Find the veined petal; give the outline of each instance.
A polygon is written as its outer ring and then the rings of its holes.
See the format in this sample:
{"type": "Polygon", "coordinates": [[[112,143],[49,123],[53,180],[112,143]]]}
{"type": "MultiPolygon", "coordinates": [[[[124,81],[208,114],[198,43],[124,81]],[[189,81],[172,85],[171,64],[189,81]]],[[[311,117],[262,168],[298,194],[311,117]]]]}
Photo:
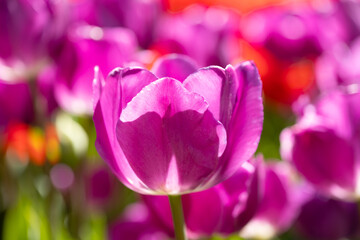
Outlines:
{"type": "Polygon", "coordinates": [[[200,95],[187,91],[178,80],[167,78],[162,78],[148,85],[133,99],[122,112],[117,127],[117,136],[119,144],[132,168],[141,181],[152,189],[156,190],[160,194],[176,194],[194,189],[204,181],[216,168],[219,162],[218,156],[226,144],[226,135],[222,125],[217,121],[207,109],[208,105],[200,95]]]}
{"type": "Polygon", "coordinates": [[[291,158],[298,171],[309,181],[317,186],[324,191],[338,197],[348,197],[347,194],[353,192],[355,185],[355,162],[354,149],[351,143],[335,134],[334,130],[326,129],[308,129],[294,133],[294,139],[291,158]]]}
{"type": "Polygon", "coordinates": [[[236,101],[227,130],[228,136],[228,145],[222,157],[223,161],[221,177],[223,179],[230,177],[239,167],[255,153],[259,142],[263,123],[263,116],[262,89],[262,85],[258,71],[253,62],[245,62],[235,68],[237,80],[238,79],[242,80],[237,91],[236,101]]]}
{"type": "Polygon", "coordinates": [[[135,68],[128,68],[122,69],[118,68],[109,74],[97,104],[96,104],[93,118],[97,134],[96,147],[101,157],[104,158],[121,181],[130,188],[142,192],[147,188],[142,186],[126,160],[120,147],[117,142],[115,132],[116,124],[120,116],[122,110],[122,106],[126,105],[127,101],[135,95],[148,83],[157,79],[153,74],[146,70],[135,68]]]}

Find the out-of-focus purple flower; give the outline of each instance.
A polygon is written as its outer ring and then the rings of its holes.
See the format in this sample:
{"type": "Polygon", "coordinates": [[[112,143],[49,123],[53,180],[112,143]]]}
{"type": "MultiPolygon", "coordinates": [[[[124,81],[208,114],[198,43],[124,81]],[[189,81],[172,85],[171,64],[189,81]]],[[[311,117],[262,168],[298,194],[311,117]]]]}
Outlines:
{"type": "Polygon", "coordinates": [[[355,88],[355,92],[359,88],[360,80],[360,38],[356,38],[350,46],[343,43],[339,43],[336,48],[331,49],[318,58],[316,62],[316,74],[317,84],[320,90],[324,91],[328,91],[339,87],[346,87],[355,88]]]}
{"type": "Polygon", "coordinates": [[[115,183],[114,181],[115,179],[108,169],[109,168],[103,167],[99,167],[92,169],[88,174],[86,180],[87,199],[92,203],[98,205],[104,205],[110,200],[112,195],[114,191],[115,183]]]}
{"type": "Polygon", "coordinates": [[[153,29],[163,9],[163,4],[161,0],[124,0],[120,1],[116,0],[81,0],[79,1],[74,1],[71,5],[70,9],[72,15],[73,21],[84,21],[89,24],[101,27],[123,27],[131,29],[137,36],[140,46],[147,48],[151,43],[153,39],[153,29]]]}
{"type": "Polygon", "coordinates": [[[229,10],[214,7],[208,8],[199,5],[195,5],[180,13],[163,15],[155,29],[155,44],[150,48],[161,53],[183,53],[193,58],[201,66],[216,65],[225,66],[237,58],[240,52],[239,45],[239,22],[240,18],[236,13],[229,10]]]}
{"type": "Polygon", "coordinates": [[[108,236],[109,240],[129,239],[134,240],[165,240],[169,239],[168,233],[164,232],[161,227],[156,224],[156,220],[152,218],[147,207],[143,204],[139,203],[135,203],[127,207],[124,213],[122,218],[111,224],[108,231],[108,236]]]}
{"type": "Polygon", "coordinates": [[[0,130],[6,126],[10,123],[15,121],[24,122],[28,122],[32,120],[33,116],[33,107],[32,102],[29,85],[26,83],[11,83],[5,82],[0,80],[0,130]]]}
{"type": "Polygon", "coordinates": [[[86,25],[82,25],[71,30],[69,34],[69,39],[64,48],[56,67],[55,97],[62,108],[72,113],[79,114],[92,114],[92,82],[94,74],[94,67],[99,66],[103,72],[109,72],[114,68],[118,66],[123,66],[130,61],[137,48],[136,38],[130,30],[119,28],[103,28],[86,25]]]}
{"type": "Polygon", "coordinates": [[[343,202],[338,200],[330,199],[318,195],[315,196],[302,207],[300,215],[295,225],[297,231],[302,235],[301,239],[318,240],[327,240],[350,239],[358,239],[359,235],[355,236],[359,232],[360,228],[359,229],[360,224],[358,211],[356,203],[343,202]]]}
{"type": "MultiPolygon", "coordinates": [[[[187,59],[178,57],[171,60],[178,63],[179,68],[174,67],[175,72],[167,72],[159,65],[154,74],[143,68],[119,68],[110,73],[106,81],[97,77],[94,82],[94,114],[93,118],[97,134],[96,147],[100,154],[110,166],[119,179],[128,187],[140,193],[162,195],[187,193],[207,189],[228,178],[237,171],[244,162],[249,159],[256,150],[262,128],[263,116],[263,108],[261,96],[261,82],[255,65],[250,62],[245,62],[235,68],[229,65],[225,69],[214,66],[200,69],[194,73],[189,64],[182,64],[187,59]],[[183,82],[171,77],[176,77],[180,79],[185,75],[181,72],[186,72],[190,74],[183,82]],[[170,77],[159,78],[155,75],[166,72],[170,77]]],[[[169,65],[165,62],[164,67],[169,65]]]]}
{"type": "MultiPolygon", "coordinates": [[[[214,187],[201,192],[194,193],[183,195],[182,199],[185,221],[189,237],[196,239],[202,237],[210,236],[215,233],[219,233],[227,235],[240,230],[252,217],[256,212],[261,195],[261,188],[260,184],[262,175],[261,171],[262,167],[260,161],[255,163],[247,162],[229,179],[214,187]]],[[[143,200],[152,212],[159,222],[159,226],[161,226],[169,232],[173,232],[173,227],[170,206],[167,197],[163,196],[155,196],[143,195],[143,200]]]]}
{"type": "Polygon", "coordinates": [[[303,203],[309,198],[312,191],[308,191],[307,187],[300,183],[296,182],[294,172],[286,162],[268,162],[265,170],[264,185],[264,194],[260,201],[259,206],[255,215],[243,229],[240,234],[246,238],[257,239],[270,239],[282,232],[287,230],[292,224],[296,218],[303,203]]]}
{"type": "Polygon", "coordinates": [[[61,20],[57,14],[57,9],[59,4],[52,1],[36,0],[2,0],[0,6],[0,78],[7,80],[27,80],[31,78],[35,78],[37,74],[47,63],[51,55],[58,50],[60,41],[64,28],[61,27],[61,20]]]}
{"type": "Polygon", "coordinates": [[[252,44],[264,46],[279,58],[291,60],[309,56],[315,56],[321,53],[322,49],[321,43],[319,37],[318,24],[318,20],[314,11],[308,7],[302,6],[297,6],[293,9],[290,7],[273,7],[254,12],[246,16],[242,22],[242,31],[244,38],[252,44]]]}
{"type": "Polygon", "coordinates": [[[343,20],[345,24],[343,24],[343,27],[348,29],[349,34],[350,38],[350,41],[359,36],[360,32],[360,2],[355,0],[344,0],[340,1],[335,1],[336,5],[336,7],[341,13],[344,20],[343,20]]]}
{"type": "Polygon", "coordinates": [[[343,91],[333,91],[324,96],[314,105],[309,105],[303,110],[303,114],[295,125],[284,130],[281,135],[281,147],[283,158],[291,161],[299,172],[320,191],[331,196],[348,200],[353,200],[360,197],[359,164],[360,159],[359,150],[360,130],[359,126],[360,116],[360,111],[358,105],[360,98],[360,93],[346,93],[343,91]]]}

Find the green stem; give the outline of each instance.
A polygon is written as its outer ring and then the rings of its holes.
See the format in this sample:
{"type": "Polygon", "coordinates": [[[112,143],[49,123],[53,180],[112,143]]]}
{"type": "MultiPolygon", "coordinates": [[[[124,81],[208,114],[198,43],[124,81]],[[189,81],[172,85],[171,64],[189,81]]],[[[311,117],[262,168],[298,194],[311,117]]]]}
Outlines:
{"type": "Polygon", "coordinates": [[[181,199],[181,195],[176,196],[172,196],[168,195],[172,214],[176,240],[187,240],[185,230],[185,225],[183,211],[181,199]]]}

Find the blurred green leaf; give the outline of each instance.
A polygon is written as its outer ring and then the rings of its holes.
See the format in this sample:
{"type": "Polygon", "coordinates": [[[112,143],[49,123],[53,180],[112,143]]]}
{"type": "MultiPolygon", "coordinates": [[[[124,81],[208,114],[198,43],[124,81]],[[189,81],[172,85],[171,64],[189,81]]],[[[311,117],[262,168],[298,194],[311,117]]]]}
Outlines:
{"type": "Polygon", "coordinates": [[[240,236],[234,235],[226,237],[223,237],[216,235],[214,236],[209,240],[246,240],[242,238],[240,236]]]}
{"type": "Polygon", "coordinates": [[[86,240],[101,240],[106,239],[106,220],[104,215],[100,214],[92,214],[88,220],[88,221],[83,227],[81,230],[81,239],[86,240]]]}
{"type": "Polygon", "coordinates": [[[289,109],[276,107],[272,105],[266,104],[264,106],[264,119],[263,130],[261,136],[260,142],[256,153],[261,153],[265,159],[281,159],[280,152],[280,139],[279,139],[281,131],[285,128],[293,124],[294,122],[294,116],[291,115],[289,109]]]}
{"type": "Polygon", "coordinates": [[[38,202],[34,202],[30,199],[23,195],[19,195],[17,203],[11,208],[7,211],[4,222],[3,240],[22,240],[26,239],[31,240],[47,240],[52,238],[50,236],[49,223],[47,220],[43,206],[38,202]]]}

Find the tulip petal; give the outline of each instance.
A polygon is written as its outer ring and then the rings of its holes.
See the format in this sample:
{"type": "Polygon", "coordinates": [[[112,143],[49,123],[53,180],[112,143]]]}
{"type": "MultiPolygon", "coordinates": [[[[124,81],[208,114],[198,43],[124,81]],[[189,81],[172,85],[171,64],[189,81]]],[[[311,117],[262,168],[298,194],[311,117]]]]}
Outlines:
{"type": "Polygon", "coordinates": [[[250,158],[255,152],[259,142],[262,129],[263,119],[262,89],[262,85],[258,71],[253,62],[244,62],[235,69],[237,77],[243,81],[238,88],[237,99],[227,131],[228,133],[228,145],[222,157],[224,159],[224,163],[222,167],[222,178],[225,179],[232,175],[241,165],[244,162],[250,158]]]}
{"type": "MultiPolygon", "coordinates": [[[[209,110],[212,112],[216,119],[220,121],[226,126],[225,122],[229,121],[222,119],[221,113],[227,111],[223,109],[230,105],[234,105],[235,101],[237,86],[236,82],[233,82],[234,78],[228,78],[223,68],[213,66],[211,67],[203,68],[196,72],[190,75],[184,82],[184,86],[189,90],[197,93],[204,97],[209,104],[209,110]],[[222,100],[226,98],[232,98],[225,100],[230,100],[225,103],[222,100]]],[[[230,117],[232,112],[233,108],[231,108],[230,117]]]]}
{"type": "Polygon", "coordinates": [[[326,189],[336,196],[340,197],[344,197],[345,191],[353,192],[355,185],[354,181],[355,177],[355,159],[353,146],[347,141],[336,135],[334,131],[327,129],[308,129],[297,133],[294,135],[292,153],[291,157],[294,164],[297,169],[307,180],[320,187],[320,189],[326,189]]]}
{"type": "Polygon", "coordinates": [[[174,78],[182,82],[191,74],[197,70],[196,63],[190,58],[185,55],[173,54],[171,54],[159,59],[155,62],[153,67],[151,71],[158,77],[160,78],[165,77],[169,77],[174,78]]]}
{"type": "Polygon", "coordinates": [[[187,228],[192,235],[197,239],[201,236],[211,236],[215,231],[218,227],[221,222],[223,213],[223,203],[218,191],[216,188],[211,188],[207,190],[185,195],[181,198],[184,206],[184,215],[187,228]],[[206,218],[203,217],[206,216],[206,218]]]}
{"type": "Polygon", "coordinates": [[[219,67],[210,67],[201,69],[197,72],[189,76],[184,82],[184,86],[189,90],[198,93],[203,96],[209,104],[209,109],[213,114],[224,126],[228,134],[228,145],[222,157],[223,161],[222,168],[217,175],[212,178],[219,182],[229,177],[240,167],[242,163],[250,158],[254,153],[259,142],[262,129],[263,117],[263,107],[261,95],[262,91],[262,84],[256,66],[251,62],[244,62],[235,69],[231,65],[227,66],[225,70],[219,67]]]}
{"type": "Polygon", "coordinates": [[[136,174],[149,188],[154,189],[160,194],[175,194],[192,190],[202,183],[217,167],[219,160],[218,156],[226,142],[226,135],[222,125],[217,121],[207,109],[208,105],[199,94],[188,92],[179,81],[169,78],[162,78],[146,86],[127,106],[123,111],[117,124],[117,135],[119,144],[132,168],[136,174]]]}
{"type": "Polygon", "coordinates": [[[93,118],[97,134],[96,147],[101,157],[105,159],[112,169],[117,175],[120,180],[127,186],[132,189],[137,189],[137,191],[143,192],[144,186],[141,187],[138,179],[127,162],[123,154],[121,149],[117,143],[115,132],[116,124],[122,110],[122,106],[126,105],[128,101],[140,91],[142,87],[157,79],[153,74],[146,70],[135,68],[129,68],[121,69],[119,68],[110,73],[102,90],[101,95],[96,105],[93,118]]]}

